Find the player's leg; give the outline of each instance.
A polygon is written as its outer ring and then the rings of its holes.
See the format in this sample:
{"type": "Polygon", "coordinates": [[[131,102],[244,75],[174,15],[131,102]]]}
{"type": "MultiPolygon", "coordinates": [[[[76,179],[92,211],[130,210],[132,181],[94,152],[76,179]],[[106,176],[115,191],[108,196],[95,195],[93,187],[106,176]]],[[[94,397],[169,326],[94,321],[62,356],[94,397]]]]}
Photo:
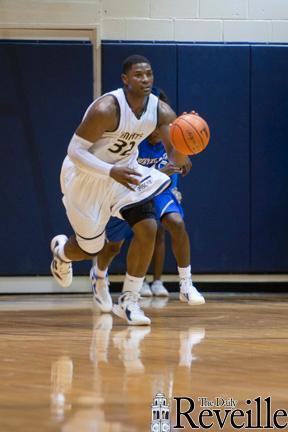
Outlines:
{"type": "Polygon", "coordinates": [[[182,217],[179,213],[173,212],[164,215],[161,220],[162,224],[169,233],[171,237],[172,250],[176,260],[178,267],[183,268],[187,268],[190,264],[190,243],[188,234],[186,230],[184,221],[182,217]]]}
{"type": "Polygon", "coordinates": [[[190,258],[190,240],[181,214],[177,212],[163,214],[161,221],[171,236],[172,249],[177,263],[180,281],[180,300],[187,302],[192,305],[202,304],[205,303],[205,299],[197,290],[192,281],[190,258]]]}
{"type": "Polygon", "coordinates": [[[72,281],[72,261],[79,261],[87,259],[91,259],[103,248],[105,241],[105,227],[110,216],[110,206],[109,197],[105,191],[110,189],[106,179],[91,178],[91,177],[81,173],[75,173],[72,166],[64,162],[61,174],[61,186],[63,194],[63,202],[65,206],[67,216],[75,234],[68,239],[65,235],[57,235],[52,240],[50,246],[53,256],[51,264],[51,271],[56,281],[63,287],[68,287],[72,281]]]}
{"type": "Polygon", "coordinates": [[[164,265],[165,255],[165,230],[161,222],[158,226],[156,238],[154,251],[152,260],[153,268],[153,282],[151,285],[151,290],[153,295],[161,297],[166,297],[170,295],[167,290],[163,284],[161,279],[164,265]]]}
{"type": "Polygon", "coordinates": [[[53,257],[50,268],[52,274],[58,283],[63,287],[67,287],[71,285],[72,281],[73,274],[72,265],[72,261],[80,261],[90,259],[95,255],[93,254],[89,254],[81,249],[78,244],[75,234],[73,234],[69,239],[64,235],[58,235],[53,238],[50,245],[51,250],[53,257]]]}
{"type": "Polygon", "coordinates": [[[128,274],[132,275],[138,278],[144,279],[146,274],[153,255],[155,241],[157,229],[156,219],[148,219],[142,220],[136,223],[132,228],[134,235],[132,239],[128,250],[127,257],[127,270],[128,274]]]}
{"type": "Polygon", "coordinates": [[[110,264],[113,260],[116,255],[120,252],[122,245],[124,241],[120,242],[114,243],[105,243],[104,247],[99,253],[93,260],[93,264],[90,270],[90,277],[91,287],[93,295],[93,299],[95,304],[101,312],[107,313],[112,311],[113,305],[111,295],[109,289],[108,268],[110,264]]]}
{"type": "Polygon", "coordinates": [[[115,257],[120,251],[125,239],[130,235],[131,230],[128,224],[124,221],[117,218],[111,218],[106,227],[106,235],[108,242],[106,242],[103,248],[95,258],[94,258],[92,267],[90,271],[90,277],[94,303],[103,312],[111,312],[113,304],[109,289],[108,268],[115,257]]]}
{"type": "Polygon", "coordinates": [[[120,252],[123,244],[125,240],[123,238],[123,240],[116,242],[109,241],[105,244],[103,248],[95,258],[95,264],[97,267],[97,275],[100,277],[105,277],[106,274],[110,265],[114,259],[120,252]]]}
{"type": "MultiPolygon", "coordinates": [[[[157,231],[155,243],[152,259],[153,277],[153,281],[151,286],[146,279],[144,279],[140,292],[141,297],[152,297],[153,295],[157,295],[154,291],[153,293],[151,287],[156,281],[160,281],[162,285],[161,278],[163,268],[165,253],[165,231],[163,226],[160,223],[157,228],[157,231]]],[[[166,290],[164,286],[165,292],[166,290]]],[[[168,296],[168,291],[167,294],[168,296]]]]}
{"type": "Polygon", "coordinates": [[[153,268],[153,281],[160,280],[163,272],[165,256],[166,245],[165,244],[165,230],[162,224],[160,223],[157,228],[157,232],[154,251],[152,260],[153,268]]]}
{"type": "Polygon", "coordinates": [[[127,255],[127,272],[125,276],[122,293],[118,300],[118,304],[113,307],[114,313],[127,321],[131,325],[150,325],[150,319],[145,316],[138,303],[140,290],[150,263],[153,253],[157,229],[157,224],[155,217],[154,209],[152,203],[150,202],[141,205],[133,207],[128,210],[123,211],[123,216],[132,228],[134,234],[129,247],[127,255]]]}

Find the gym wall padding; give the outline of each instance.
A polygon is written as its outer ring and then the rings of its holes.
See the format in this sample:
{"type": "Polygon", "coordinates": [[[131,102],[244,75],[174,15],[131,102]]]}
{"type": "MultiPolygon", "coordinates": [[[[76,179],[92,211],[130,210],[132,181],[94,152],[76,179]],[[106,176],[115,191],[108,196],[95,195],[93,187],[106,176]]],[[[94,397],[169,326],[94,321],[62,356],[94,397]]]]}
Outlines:
{"type": "MultiPolygon", "coordinates": [[[[271,46],[240,44],[180,44],[174,43],[103,41],[102,46],[102,91],[106,92],[120,86],[121,63],[126,56],[133,53],[143,54],[151,60],[156,78],[155,84],[166,91],[177,114],[193,108],[206,118],[211,128],[211,141],[204,153],[192,158],[193,166],[191,174],[180,181],[184,197],[183,202],[192,249],[192,268],[194,273],[268,273],[288,271],[288,202],[287,195],[288,177],[287,162],[288,46],[271,46]]],[[[60,169],[71,136],[93,97],[92,45],[88,43],[1,41],[0,46],[0,123],[1,145],[1,225],[0,232],[2,247],[0,275],[24,275],[49,274],[50,258],[49,244],[52,236],[59,233],[72,233],[62,204],[59,180],[60,169]]],[[[177,267],[169,247],[164,272],[175,273],[177,267]]],[[[125,272],[125,254],[121,254],[112,267],[112,273],[125,272]]],[[[89,263],[74,265],[75,274],[88,274],[89,263]]]]}
{"type": "Polygon", "coordinates": [[[37,43],[1,41],[0,48],[1,67],[0,72],[0,125],[1,147],[1,235],[2,252],[0,263],[0,275],[29,275],[49,273],[50,257],[49,244],[52,236],[61,232],[72,233],[66,220],[65,211],[61,201],[59,177],[62,160],[65,156],[70,137],[82,118],[84,111],[93,98],[92,45],[88,43],[41,42],[37,43]]]}
{"type": "Polygon", "coordinates": [[[251,225],[252,229],[251,246],[251,270],[257,272],[287,272],[288,268],[288,124],[288,46],[256,46],[251,48],[251,196],[251,225]]]}
{"type": "Polygon", "coordinates": [[[179,113],[194,109],[207,120],[211,130],[211,141],[205,151],[192,159],[193,167],[190,175],[182,181],[183,203],[185,210],[187,227],[190,235],[193,258],[193,269],[202,272],[249,272],[249,246],[250,236],[249,213],[250,192],[249,187],[249,70],[250,50],[248,46],[180,45],[178,49],[178,95],[179,113]]]}
{"type": "MultiPolygon", "coordinates": [[[[102,43],[102,78],[104,91],[119,85],[119,65],[128,54],[137,53],[145,55],[151,60],[155,73],[156,83],[166,91],[172,100],[172,105],[178,114],[193,108],[206,118],[211,128],[211,142],[205,152],[193,158],[193,168],[191,174],[181,181],[187,228],[191,239],[193,272],[218,273],[288,272],[288,213],[287,186],[288,178],[286,141],[287,133],[288,67],[287,62],[288,46],[266,46],[246,44],[146,43],[108,41],[102,43]],[[272,84],[269,89],[269,79],[273,74],[272,84]]],[[[175,273],[175,261],[169,250],[164,272],[175,273]]],[[[115,261],[115,270],[120,271],[124,265],[124,255],[115,261]]]]}

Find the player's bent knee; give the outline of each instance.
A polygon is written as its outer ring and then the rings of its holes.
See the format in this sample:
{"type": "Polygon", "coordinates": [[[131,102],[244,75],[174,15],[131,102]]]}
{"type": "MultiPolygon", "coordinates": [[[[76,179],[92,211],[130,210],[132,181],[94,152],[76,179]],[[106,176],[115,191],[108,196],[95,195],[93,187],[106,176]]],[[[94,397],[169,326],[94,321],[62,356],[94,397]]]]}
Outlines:
{"type": "Polygon", "coordinates": [[[155,219],[147,219],[139,222],[133,226],[134,238],[141,241],[142,244],[147,243],[147,245],[155,241],[157,232],[157,223],[155,219]]]}
{"type": "Polygon", "coordinates": [[[82,251],[88,255],[94,256],[98,254],[103,248],[105,243],[105,231],[98,236],[91,238],[85,238],[77,234],[76,235],[76,239],[79,247],[82,251]]]}
{"type": "Polygon", "coordinates": [[[119,242],[113,242],[107,243],[107,245],[106,246],[109,251],[109,255],[110,254],[114,256],[118,255],[120,253],[122,245],[123,245],[123,241],[119,242]]]}
{"type": "Polygon", "coordinates": [[[184,221],[182,218],[174,217],[176,218],[168,218],[162,221],[166,229],[173,235],[180,235],[186,232],[186,229],[184,221]]]}

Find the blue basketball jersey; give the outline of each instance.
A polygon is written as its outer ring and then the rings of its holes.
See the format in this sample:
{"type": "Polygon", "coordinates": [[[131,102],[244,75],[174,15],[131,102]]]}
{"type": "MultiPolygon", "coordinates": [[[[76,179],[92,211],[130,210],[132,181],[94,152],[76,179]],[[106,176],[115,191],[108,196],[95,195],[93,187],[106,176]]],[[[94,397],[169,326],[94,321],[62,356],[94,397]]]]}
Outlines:
{"type": "MultiPolygon", "coordinates": [[[[166,151],[162,143],[160,142],[152,146],[146,138],[140,144],[138,148],[139,152],[138,159],[138,163],[144,166],[149,167],[154,167],[157,169],[161,169],[169,162],[166,151]]],[[[178,181],[178,174],[174,174],[170,176],[171,182],[170,189],[177,187],[178,181]]]]}

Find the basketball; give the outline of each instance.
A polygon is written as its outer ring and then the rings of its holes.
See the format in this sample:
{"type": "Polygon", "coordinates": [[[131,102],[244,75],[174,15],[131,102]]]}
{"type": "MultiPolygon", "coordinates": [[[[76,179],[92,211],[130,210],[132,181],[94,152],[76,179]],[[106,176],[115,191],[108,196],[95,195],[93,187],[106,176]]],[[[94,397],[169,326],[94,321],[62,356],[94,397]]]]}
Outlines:
{"type": "Polygon", "coordinates": [[[207,146],[209,142],[210,138],[210,132],[209,127],[205,120],[201,117],[195,114],[190,113],[186,113],[176,118],[170,126],[170,136],[171,142],[174,148],[181,153],[187,155],[195,155],[203,151],[207,146]]]}

